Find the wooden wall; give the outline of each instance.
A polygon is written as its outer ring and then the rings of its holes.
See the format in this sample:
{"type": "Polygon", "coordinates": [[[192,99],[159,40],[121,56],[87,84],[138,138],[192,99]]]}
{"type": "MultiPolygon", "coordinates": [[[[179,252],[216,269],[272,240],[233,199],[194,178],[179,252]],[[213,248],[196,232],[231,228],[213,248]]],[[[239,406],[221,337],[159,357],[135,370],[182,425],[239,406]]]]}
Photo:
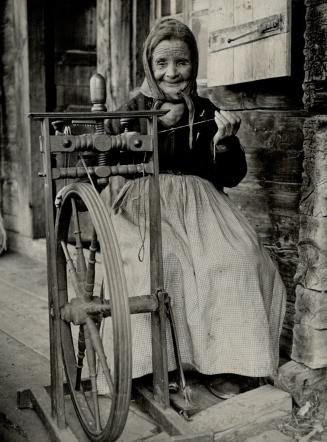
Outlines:
{"type": "Polygon", "coordinates": [[[47,7],[52,9],[52,19],[48,26],[47,31],[52,37],[52,49],[52,72],[48,72],[49,76],[53,75],[53,86],[55,89],[55,101],[52,105],[53,110],[62,111],[86,111],[90,110],[90,97],[89,84],[91,76],[96,72],[96,0],[67,0],[57,2],[47,7]]]}
{"type": "MultiPolygon", "coordinates": [[[[291,76],[210,88],[201,86],[200,95],[208,96],[220,108],[234,110],[243,118],[239,136],[245,148],[248,162],[248,174],[244,181],[234,189],[227,191],[255,227],[263,242],[277,262],[288,291],[287,313],[284,326],[282,346],[287,353],[291,354],[292,334],[295,306],[295,285],[293,279],[298,265],[299,213],[299,204],[301,196],[303,149],[303,124],[308,114],[303,105],[304,57],[305,8],[304,0],[292,0],[291,70],[291,76]]],[[[144,27],[148,26],[149,2],[134,1],[144,19],[141,23],[136,21],[129,1],[124,9],[118,0],[98,0],[97,36],[98,44],[98,70],[107,77],[107,88],[109,96],[109,108],[113,109],[127,100],[130,89],[141,85],[142,75],[132,78],[133,69],[141,72],[140,54],[146,33],[144,27]],[[116,25],[116,17],[121,17],[122,24],[119,30],[116,25]],[[138,38],[136,45],[132,33],[136,31],[138,38]],[[109,34],[109,29],[115,29],[115,35],[109,34]],[[114,63],[120,53],[119,63],[114,63]]],[[[191,2],[185,2],[189,7],[191,2]]]]}
{"type": "Polygon", "coordinates": [[[249,219],[266,247],[277,262],[288,292],[287,310],[282,339],[282,348],[289,356],[291,352],[295,305],[295,284],[293,279],[296,272],[298,261],[299,217],[299,206],[301,195],[303,151],[303,125],[308,114],[303,106],[303,92],[302,85],[304,77],[304,55],[305,7],[303,0],[292,0],[292,44],[291,77],[270,79],[235,85],[203,89],[201,93],[208,96],[220,108],[233,110],[241,115],[242,121],[239,137],[245,149],[248,163],[248,174],[241,184],[227,192],[249,219]]]}
{"type": "Polygon", "coordinates": [[[19,248],[20,238],[39,238],[45,236],[43,188],[43,180],[38,177],[38,172],[42,170],[42,160],[39,148],[39,140],[40,128],[39,123],[28,120],[28,113],[33,112],[64,110],[90,110],[89,81],[96,68],[96,0],[63,0],[59,2],[45,2],[41,0],[5,0],[0,3],[1,21],[1,58],[0,62],[1,82],[1,116],[0,205],[10,240],[9,247],[19,248]]]}
{"type": "Polygon", "coordinates": [[[3,136],[1,158],[2,156],[2,204],[5,226],[10,232],[17,233],[28,237],[44,235],[43,213],[42,184],[37,178],[37,173],[41,167],[38,137],[35,124],[27,118],[28,113],[37,110],[45,110],[45,92],[43,46],[43,13],[42,2],[38,0],[23,1],[16,0],[2,2],[1,27],[1,61],[2,73],[1,80],[2,94],[3,136]],[[28,33],[28,24],[33,31],[28,33]]]}
{"type": "Polygon", "coordinates": [[[327,188],[326,184],[327,174],[327,158],[326,151],[327,129],[327,56],[326,51],[327,19],[327,0],[306,0],[306,27],[304,52],[305,56],[304,99],[305,108],[316,115],[307,119],[304,126],[304,153],[302,195],[299,209],[300,221],[299,244],[299,258],[296,277],[297,289],[296,309],[292,358],[301,363],[315,369],[327,366],[327,353],[326,349],[327,335],[327,277],[327,206],[326,202],[327,188]]]}

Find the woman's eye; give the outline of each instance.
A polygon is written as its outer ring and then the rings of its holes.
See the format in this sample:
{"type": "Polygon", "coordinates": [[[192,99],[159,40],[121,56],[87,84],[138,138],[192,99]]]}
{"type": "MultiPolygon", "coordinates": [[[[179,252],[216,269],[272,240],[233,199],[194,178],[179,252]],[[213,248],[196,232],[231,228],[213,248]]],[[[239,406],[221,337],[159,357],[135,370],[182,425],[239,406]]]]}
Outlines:
{"type": "Polygon", "coordinates": [[[176,63],[179,64],[177,65],[184,66],[189,64],[188,60],[180,60],[176,63]]]}
{"type": "Polygon", "coordinates": [[[163,60],[160,60],[156,62],[156,66],[160,67],[164,67],[166,64],[167,63],[163,60]]]}

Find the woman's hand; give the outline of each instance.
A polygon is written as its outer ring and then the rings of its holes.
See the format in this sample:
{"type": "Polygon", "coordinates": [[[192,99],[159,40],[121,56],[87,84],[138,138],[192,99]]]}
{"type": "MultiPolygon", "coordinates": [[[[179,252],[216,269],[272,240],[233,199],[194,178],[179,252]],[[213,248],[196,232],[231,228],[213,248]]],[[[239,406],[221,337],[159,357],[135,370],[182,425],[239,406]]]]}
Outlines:
{"type": "Polygon", "coordinates": [[[215,121],[217,125],[218,129],[213,139],[214,145],[215,147],[221,141],[225,138],[236,134],[240,128],[241,120],[237,115],[229,111],[225,111],[221,110],[221,112],[215,111],[215,121]]]}
{"type": "Polygon", "coordinates": [[[163,110],[169,110],[169,112],[163,116],[159,118],[164,127],[169,128],[176,125],[180,120],[182,117],[185,110],[185,104],[183,103],[178,103],[164,102],[160,109],[163,110]]]}

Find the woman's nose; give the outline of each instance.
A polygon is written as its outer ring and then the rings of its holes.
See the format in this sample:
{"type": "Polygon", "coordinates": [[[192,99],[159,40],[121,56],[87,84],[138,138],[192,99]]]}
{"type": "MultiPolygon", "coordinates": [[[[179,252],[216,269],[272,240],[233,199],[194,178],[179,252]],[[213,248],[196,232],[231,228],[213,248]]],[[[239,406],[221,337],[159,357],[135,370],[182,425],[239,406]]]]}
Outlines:
{"type": "Polygon", "coordinates": [[[166,72],[166,76],[173,78],[177,76],[178,74],[177,68],[175,63],[172,62],[168,64],[166,72]]]}

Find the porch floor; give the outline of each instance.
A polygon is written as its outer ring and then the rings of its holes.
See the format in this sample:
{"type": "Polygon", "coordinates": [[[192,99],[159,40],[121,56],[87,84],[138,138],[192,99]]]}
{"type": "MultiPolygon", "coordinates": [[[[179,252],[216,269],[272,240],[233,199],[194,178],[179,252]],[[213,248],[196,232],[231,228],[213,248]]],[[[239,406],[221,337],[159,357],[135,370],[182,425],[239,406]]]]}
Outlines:
{"type": "MultiPolygon", "coordinates": [[[[9,442],[38,441],[46,442],[50,441],[47,431],[33,410],[17,410],[16,397],[17,391],[35,386],[50,385],[47,291],[46,263],[25,255],[11,252],[0,257],[0,412],[0,440],[9,442]]],[[[151,441],[170,440],[169,436],[159,430],[153,421],[132,403],[127,424],[120,441],[129,442],[144,440],[151,441]]],[[[236,441],[249,441],[272,440],[277,441],[294,440],[277,431],[278,419],[270,426],[265,422],[261,427],[262,439],[258,439],[258,426],[253,423],[255,438],[251,435],[238,438],[226,439],[236,441]]],[[[77,422],[71,426],[73,431],[78,433],[78,440],[87,441],[77,422]]],[[[201,424],[204,431],[206,421],[205,419],[201,424]]],[[[258,397],[254,394],[253,401],[257,401],[258,397]]],[[[218,438],[214,440],[226,440],[218,438]]]]}

